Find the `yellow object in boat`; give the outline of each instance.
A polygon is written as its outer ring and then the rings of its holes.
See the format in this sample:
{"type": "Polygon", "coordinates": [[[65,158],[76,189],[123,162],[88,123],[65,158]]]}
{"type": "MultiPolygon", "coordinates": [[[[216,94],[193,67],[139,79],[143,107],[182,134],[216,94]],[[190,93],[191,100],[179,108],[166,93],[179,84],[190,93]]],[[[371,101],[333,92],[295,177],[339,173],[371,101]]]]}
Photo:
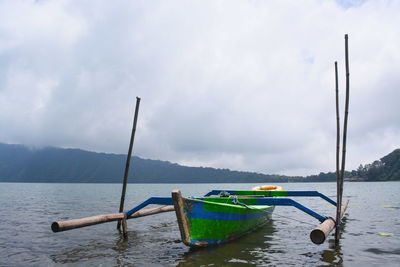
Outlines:
{"type": "Polygon", "coordinates": [[[251,189],[252,191],[259,190],[277,191],[284,191],[284,190],[281,186],[271,185],[261,185],[263,186],[258,186],[254,187],[251,189]]]}

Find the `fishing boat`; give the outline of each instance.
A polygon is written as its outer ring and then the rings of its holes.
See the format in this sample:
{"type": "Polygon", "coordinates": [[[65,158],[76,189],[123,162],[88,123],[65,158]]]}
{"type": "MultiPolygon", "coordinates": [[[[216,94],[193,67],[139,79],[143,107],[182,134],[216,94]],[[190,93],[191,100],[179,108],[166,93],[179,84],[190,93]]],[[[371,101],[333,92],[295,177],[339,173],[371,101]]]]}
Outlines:
{"type": "Polygon", "coordinates": [[[183,244],[193,247],[202,247],[225,243],[235,239],[264,225],[270,218],[275,206],[267,205],[255,205],[258,197],[230,195],[229,193],[224,193],[220,196],[211,196],[199,198],[183,198],[179,190],[173,190],[172,197],[174,206],[183,244]]]}
{"type": "MultiPolygon", "coordinates": [[[[257,195],[243,195],[231,194],[225,191],[221,191],[218,196],[211,196],[216,192],[211,192],[203,198],[196,197],[184,198],[179,190],[173,190],[172,197],[174,206],[183,244],[193,247],[203,247],[211,245],[226,243],[261,227],[268,222],[275,207],[272,205],[257,205],[257,195]]],[[[260,186],[252,188],[252,191],[264,190],[279,191],[283,191],[283,187],[272,185],[260,186]]]]}
{"type": "MultiPolygon", "coordinates": [[[[185,245],[192,247],[203,247],[221,244],[234,240],[265,225],[271,217],[274,210],[275,206],[293,206],[309,214],[322,222],[330,218],[319,214],[304,206],[295,200],[288,198],[284,198],[281,196],[296,196],[321,197],[330,203],[336,205],[334,201],[326,196],[316,191],[284,191],[280,186],[260,186],[248,191],[232,190],[214,190],[208,193],[203,197],[194,197],[186,198],[182,196],[179,190],[172,191],[172,198],[181,235],[182,241],[185,245]]],[[[317,230],[313,235],[312,239],[318,243],[322,243],[326,238],[325,234],[317,230]]]]}
{"type": "MultiPolygon", "coordinates": [[[[192,247],[204,247],[226,243],[236,239],[265,225],[271,217],[275,206],[292,206],[318,219],[322,224],[311,232],[310,236],[312,241],[317,244],[322,244],[336,224],[336,216],[323,216],[289,197],[320,197],[333,205],[337,203],[318,191],[286,191],[278,186],[263,186],[245,190],[213,190],[201,197],[183,197],[179,190],[173,190],[170,197],[151,197],[130,210],[122,213],[100,215],[86,218],[64,221],[54,222],[51,227],[54,233],[101,223],[119,220],[123,222],[124,233],[126,233],[126,220],[139,217],[170,211],[175,211],[182,241],[186,245],[192,247]],[[162,205],[155,208],[143,209],[147,206],[155,204],[162,205]]],[[[349,201],[345,201],[342,207],[341,218],[346,210],[349,201]]]]}

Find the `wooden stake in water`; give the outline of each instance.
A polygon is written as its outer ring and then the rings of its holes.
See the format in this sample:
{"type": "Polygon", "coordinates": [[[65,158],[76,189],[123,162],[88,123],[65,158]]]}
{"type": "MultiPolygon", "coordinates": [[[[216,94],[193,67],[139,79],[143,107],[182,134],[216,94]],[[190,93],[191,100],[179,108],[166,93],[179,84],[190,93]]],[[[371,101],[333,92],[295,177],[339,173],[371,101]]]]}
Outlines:
{"type": "MultiPolygon", "coordinates": [[[[337,63],[335,60],[335,84],[336,106],[336,126],[337,130],[336,143],[336,170],[337,192],[337,199],[336,201],[338,205],[337,208],[336,217],[336,221],[339,217],[340,220],[339,211],[340,213],[340,208],[339,203],[341,203],[340,194],[340,162],[340,123],[339,106],[338,75],[337,63]]],[[[335,241],[337,241],[339,237],[339,224],[335,222],[335,241]]]]}
{"type": "MultiPolygon", "coordinates": [[[[134,140],[138,115],[139,107],[140,103],[140,99],[138,96],[136,100],[136,105],[134,119],[131,136],[129,148],[127,158],[125,171],[124,175],[123,186],[121,196],[119,212],[122,213],[124,208],[124,202],[125,198],[127,181],[130,164],[131,157],[134,140]]],[[[118,220],[117,228],[120,229],[121,225],[121,220],[118,220]]],[[[124,227],[124,231],[125,229],[127,227],[124,227]]],[[[126,234],[125,232],[124,235],[126,234]]]]}
{"type": "MultiPolygon", "coordinates": [[[[343,188],[343,184],[345,168],[346,152],[347,130],[348,117],[349,101],[349,86],[350,88],[349,79],[349,70],[348,47],[348,36],[346,33],[345,38],[345,57],[346,79],[346,91],[345,110],[344,123],[343,134],[342,155],[341,170],[339,180],[337,181],[338,185],[338,191],[337,214],[341,214],[340,213],[342,202],[343,188]]],[[[335,239],[335,243],[337,244],[339,240],[339,229],[338,224],[336,228],[335,239]]],[[[337,225],[339,222],[338,220],[337,225]]]]}

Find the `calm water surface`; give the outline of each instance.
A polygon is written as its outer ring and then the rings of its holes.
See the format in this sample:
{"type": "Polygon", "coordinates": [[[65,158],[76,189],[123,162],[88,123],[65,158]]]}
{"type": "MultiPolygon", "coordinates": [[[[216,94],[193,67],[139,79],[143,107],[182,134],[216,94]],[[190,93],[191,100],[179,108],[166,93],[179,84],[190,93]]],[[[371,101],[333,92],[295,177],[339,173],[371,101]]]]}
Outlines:
{"type": "MultiPolygon", "coordinates": [[[[332,235],[323,245],[314,245],[309,238],[310,231],[319,224],[317,220],[291,207],[276,207],[271,222],[264,227],[234,242],[216,247],[194,250],[182,245],[174,212],[128,220],[128,241],[123,240],[117,230],[115,222],[53,234],[50,228],[52,221],[79,218],[118,211],[121,185],[115,184],[46,184],[0,183],[0,266],[208,266],[369,266],[400,266],[400,182],[384,182],[382,183],[345,183],[344,198],[349,198],[350,202],[344,222],[340,245],[335,248],[332,235]]],[[[170,196],[171,190],[179,188],[185,196],[202,195],[213,189],[249,189],[257,184],[129,184],[125,204],[129,209],[151,196],[170,196]]],[[[332,183],[313,183],[281,184],[286,190],[317,190],[335,199],[336,184],[332,183]]],[[[296,200],[329,217],[336,209],[321,199],[300,198],[296,200]]]]}

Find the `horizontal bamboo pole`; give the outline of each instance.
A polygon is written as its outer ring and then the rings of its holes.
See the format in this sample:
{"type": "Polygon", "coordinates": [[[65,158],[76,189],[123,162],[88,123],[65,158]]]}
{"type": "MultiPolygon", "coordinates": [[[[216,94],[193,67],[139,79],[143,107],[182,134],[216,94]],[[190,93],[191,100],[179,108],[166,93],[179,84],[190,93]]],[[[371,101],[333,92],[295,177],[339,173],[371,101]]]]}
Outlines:
{"type": "MultiPolygon", "coordinates": [[[[335,214],[331,216],[333,220],[329,219],[327,219],[317,227],[310,233],[310,237],[313,243],[318,244],[322,244],[330,233],[335,227],[335,222],[333,221],[337,221],[336,216],[337,218],[336,212],[335,214]]],[[[341,208],[340,216],[339,221],[340,221],[344,214],[347,208],[349,201],[350,200],[346,199],[343,204],[341,208]]]]}
{"type": "MultiPolygon", "coordinates": [[[[53,232],[60,232],[88,226],[119,220],[123,220],[125,216],[125,213],[116,213],[112,214],[108,214],[100,215],[89,217],[64,221],[52,222],[51,228],[53,232]]],[[[174,211],[174,205],[167,205],[169,206],[164,206],[148,209],[140,210],[136,212],[126,219],[136,218],[160,213],[165,212],[174,211]]]]}
{"type": "Polygon", "coordinates": [[[140,217],[156,214],[164,212],[174,211],[174,206],[172,205],[167,205],[169,206],[164,206],[148,209],[140,210],[134,213],[129,217],[127,219],[135,218],[140,217]]]}
{"type": "Polygon", "coordinates": [[[55,232],[59,232],[88,226],[93,225],[119,220],[121,220],[125,217],[125,213],[116,213],[112,214],[108,214],[100,215],[89,217],[64,221],[53,222],[51,226],[52,231],[55,232]]]}

